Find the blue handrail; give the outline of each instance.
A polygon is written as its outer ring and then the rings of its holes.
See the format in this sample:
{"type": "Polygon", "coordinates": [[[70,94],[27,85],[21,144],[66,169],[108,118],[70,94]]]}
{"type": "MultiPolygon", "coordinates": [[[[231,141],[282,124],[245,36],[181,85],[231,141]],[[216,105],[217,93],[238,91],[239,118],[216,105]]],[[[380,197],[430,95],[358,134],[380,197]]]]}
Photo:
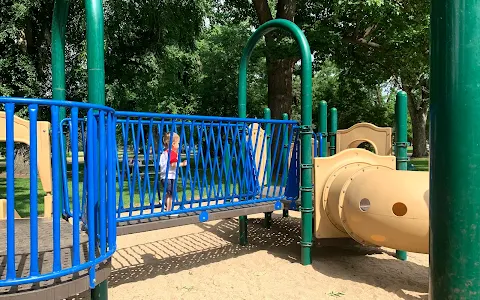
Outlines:
{"type": "Polygon", "coordinates": [[[116,250],[115,173],[108,170],[113,170],[116,156],[115,149],[115,123],[114,110],[107,107],[76,102],[6,97],[0,97],[0,103],[5,105],[6,123],[7,196],[6,243],[6,278],[0,280],[0,287],[4,287],[39,282],[61,277],[89,269],[90,286],[95,287],[95,267],[109,258],[116,250]],[[15,228],[23,225],[15,221],[15,182],[13,169],[15,133],[14,113],[17,107],[27,106],[29,123],[30,171],[30,225],[29,274],[17,274],[17,264],[14,257],[25,253],[17,253],[15,245],[15,228]],[[37,159],[37,124],[39,111],[46,108],[50,110],[51,116],[53,207],[53,217],[51,221],[52,248],[45,250],[52,252],[53,258],[51,271],[48,267],[39,268],[39,244],[44,241],[38,227],[37,159]],[[88,136],[83,142],[87,144],[90,150],[88,157],[91,166],[95,165],[99,168],[88,168],[87,180],[90,182],[85,200],[89,209],[82,212],[79,194],[81,182],[79,180],[78,137],[79,110],[88,115],[88,125],[84,128],[88,136]],[[71,263],[66,266],[63,259],[62,244],[67,233],[62,231],[65,226],[71,226],[61,219],[62,211],[60,204],[66,202],[60,197],[64,192],[67,199],[71,196],[73,209],[71,213],[72,232],[71,263]],[[70,142],[72,150],[72,176],[67,178],[66,168],[63,168],[65,139],[59,114],[64,109],[70,116],[70,142]],[[84,218],[89,222],[86,231],[89,238],[88,245],[88,258],[84,259],[81,254],[80,233],[80,223],[84,218]],[[63,183],[71,180],[71,195],[63,183]]]}
{"type": "Polygon", "coordinates": [[[272,120],[240,118],[190,116],[132,112],[116,112],[117,124],[117,136],[120,137],[117,156],[118,187],[117,218],[118,222],[192,212],[199,212],[212,209],[233,207],[234,206],[280,200],[284,198],[289,157],[283,149],[285,143],[290,144],[298,131],[298,122],[289,120],[272,120]],[[165,133],[176,133],[178,137],[178,149],[198,149],[194,153],[188,152],[184,154],[179,151],[180,160],[187,161],[187,166],[174,169],[167,163],[165,173],[173,172],[175,178],[172,191],[174,209],[168,212],[166,208],[167,185],[161,183],[159,162],[162,152],[170,161],[173,139],[169,139],[164,147],[161,141],[165,133]],[[252,126],[271,126],[274,138],[268,140],[253,132],[252,126]],[[264,176],[267,164],[274,165],[273,172],[269,180],[264,176]],[[262,159],[268,150],[272,153],[270,158],[262,159]],[[129,156],[129,149],[133,149],[133,155],[129,156]],[[139,164],[143,159],[144,165],[139,164]],[[240,154],[245,150],[245,155],[240,154]],[[286,135],[288,140],[284,141],[286,135]]]}

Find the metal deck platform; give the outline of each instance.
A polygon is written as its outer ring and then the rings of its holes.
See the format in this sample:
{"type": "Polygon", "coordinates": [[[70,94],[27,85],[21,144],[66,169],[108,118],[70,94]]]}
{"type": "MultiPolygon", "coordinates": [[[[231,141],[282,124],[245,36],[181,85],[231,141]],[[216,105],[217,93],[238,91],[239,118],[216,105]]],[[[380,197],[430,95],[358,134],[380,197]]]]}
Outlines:
{"type": "MultiPolygon", "coordinates": [[[[177,216],[169,216],[154,218],[143,219],[138,221],[118,222],[117,235],[123,235],[136,233],[179,226],[193,224],[201,222],[199,218],[201,212],[193,212],[191,213],[184,213],[177,216]]],[[[227,208],[207,210],[208,216],[208,221],[230,218],[245,215],[274,211],[275,209],[275,201],[266,202],[253,204],[236,206],[227,208]]]]}
{"type": "MultiPolygon", "coordinates": [[[[0,287],[0,299],[17,300],[52,300],[68,298],[90,289],[89,282],[88,269],[76,273],[52,280],[37,282],[37,283],[6,287],[0,287]]],[[[15,249],[16,257],[17,278],[28,277],[30,272],[30,219],[15,219],[15,249]]],[[[38,258],[39,270],[41,274],[51,273],[53,264],[53,238],[52,234],[53,223],[51,219],[38,218],[38,242],[39,254],[38,258]]],[[[71,224],[63,220],[60,221],[61,244],[61,257],[62,269],[72,268],[72,249],[73,245],[72,240],[73,233],[71,224]]],[[[6,277],[6,265],[7,261],[6,252],[6,220],[0,220],[0,277],[3,281],[6,277]]],[[[88,261],[88,236],[82,232],[80,234],[80,263],[82,264],[88,261]]],[[[109,277],[111,266],[110,261],[107,261],[97,267],[96,282],[101,282],[109,277]]]]}

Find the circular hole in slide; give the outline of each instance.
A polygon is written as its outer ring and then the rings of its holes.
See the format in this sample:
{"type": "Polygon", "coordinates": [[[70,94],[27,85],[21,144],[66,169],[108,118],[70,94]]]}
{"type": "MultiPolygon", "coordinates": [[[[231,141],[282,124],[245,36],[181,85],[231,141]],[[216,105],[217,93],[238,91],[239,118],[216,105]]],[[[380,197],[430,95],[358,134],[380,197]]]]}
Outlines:
{"type": "Polygon", "coordinates": [[[404,216],[407,212],[407,207],[404,203],[398,202],[392,206],[392,210],[395,215],[398,216],[404,216]]]}
{"type": "Polygon", "coordinates": [[[365,198],[363,198],[360,202],[359,207],[361,211],[366,212],[370,207],[370,203],[369,199],[365,198]]]}

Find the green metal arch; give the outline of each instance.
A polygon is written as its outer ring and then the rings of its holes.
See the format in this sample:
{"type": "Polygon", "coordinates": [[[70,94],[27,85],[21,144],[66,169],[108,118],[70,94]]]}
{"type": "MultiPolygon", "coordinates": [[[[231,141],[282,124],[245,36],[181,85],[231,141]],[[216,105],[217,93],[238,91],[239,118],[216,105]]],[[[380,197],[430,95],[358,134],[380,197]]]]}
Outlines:
{"type": "MultiPolygon", "coordinates": [[[[283,29],[291,33],[300,47],[302,68],[301,73],[301,129],[300,133],[301,137],[301,203],[302,225],[301,241],[302,253],[302,262],[305,266],[311,264],[312,228],[313,228],[312,173],[312,147],[311,143],[312,133],[312,58],[309,44],[302,30],[294,23],[285,19],[275,19],[261,25],[253,34],[249,39],[242,55],[239,72],[238,101],[239,118],[246,118],[247,88],[247,72],[248,62],[254,48],[258,42],[263,36],[272,31],[278,29],[283,29]]],[[[246,216],[240,217],[240,235],[242,244],[242,232],[245,231],[246,238],[246,216]]]]}
{"type": "Polygon", "coordinates": [[[247,87],[247,71],[249,59],[256,45],[261,38],[267,34],[277,29],[283,29],[291,33],[299,45],[301,53],[301,64],[302,68],[301,77],[301,93],[302,125],[307,123],[311,125],[312,121],[312,61],[310,47],[306,37],[300,28],[294,23],[285,19],[275,19],[261,25],[252,35],[249,39],[246,46],[243,51],[242,57],[240,62],[238,94],[238,101],[239,117],[246,117],[247,87]]]}

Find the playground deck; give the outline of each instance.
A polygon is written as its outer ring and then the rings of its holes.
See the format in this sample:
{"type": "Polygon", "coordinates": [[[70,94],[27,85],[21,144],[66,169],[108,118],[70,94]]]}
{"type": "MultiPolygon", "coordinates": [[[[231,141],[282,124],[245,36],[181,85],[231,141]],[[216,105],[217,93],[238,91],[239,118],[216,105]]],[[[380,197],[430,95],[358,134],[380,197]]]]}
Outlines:
{"type": "MultiPolygon", "coordinates": [[[[65,276],[50,280],[32,284],[23,284],[18,286],[8,287],[0,287],[0,298],[11,300],[40,300],[59,299],[66,298],[89,289],[89,283],[88,268],[72,275],[65,276]]],[[[15,219],[15,246],[17,273],[17,278],[28,277],[30,273],[30,219],[15,219]]],[[[39,253],[38,262],[40,274],[49,273],[52,271],[53,261],[53,223],[51,219],[38,218],[38,247],[39,253]]],[[[62,269],[66,269],[72,267],[72,237],[73,233],[71,224],[61,219],[60,225],[61,243],[61,259],[62,269]]],[[[1,280],[5,280],[6,276],[6,265],[7,261],[6,250],[6,220],[0,220],[0,276],[1,280]]],[[[88,234],[80,232],[80,257],[81,263],[88,262],[88,234]]],[[[97,266],[97,280],[105,280],[110,275],[110,262],[108,262],[97,266]]]]}
{"type": "MultiPolygon", "coordinates": [[[[167,216],[122,222],[118,222],[117,235],[123,235],[136,233],[172,227],[193,224],[201,222],[200,217],[201,211],[197,211],[193,212],[180,214],[177,216],[167,216]]],[[[258,203],[222,208],[207,210],[208,216],[208,221],[218,220],[223,219],[236,217],[240,216],[273,211],[275,210],[275,202],[269,201],[271,202],[258,203]]]]}

